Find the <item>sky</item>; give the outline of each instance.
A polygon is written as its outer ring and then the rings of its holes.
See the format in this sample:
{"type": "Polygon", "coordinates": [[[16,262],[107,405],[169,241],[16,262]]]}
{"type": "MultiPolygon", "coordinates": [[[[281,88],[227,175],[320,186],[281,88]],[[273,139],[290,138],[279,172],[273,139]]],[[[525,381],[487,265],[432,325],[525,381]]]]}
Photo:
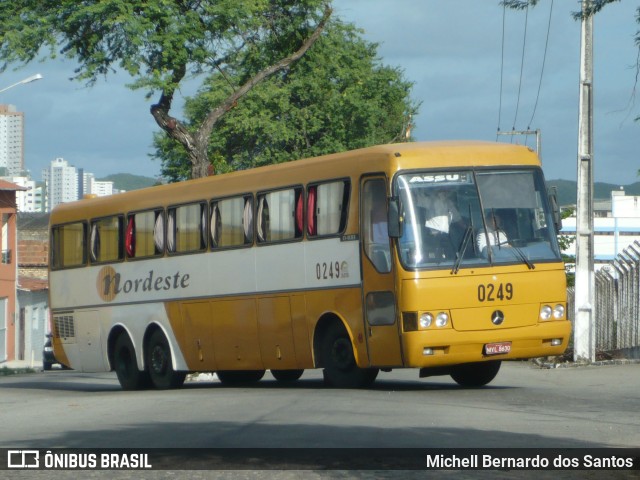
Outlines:
{"type": "MultiPolygon", "coordinates": [[[[498,131],[540,129],[543,169],[547,179],[576,180],[577,172],[580,22],[573,20],[570,13],[580,8],[577,0],[543,0],[528,13],[502,10],[498,0],[334,0],[334,15],[361,28],[366,39],[379,44],[378,51],[382,64],[402,68],[405,78],[414,83],[412,98],[422,104],[411,131],[416,140],[469,139],[522,143],[535,147],[535,137],[496,135],[498,131]]],[[[25,165],[36,181],[54,158],[61,157],[99,178],[118,172],[152,177],[159,176],[161,162],[151,159],[153,133],[159,130],[148,109],[157,98],[145,99],[145,92],[126,89],[131,78],[119,73],[99,81],[92,88],[71,79],[75,64],[69,60],[58,59],[32,63],[17,70],[11,68],[0,74],[0,90],[38,72],[44,79],[0,92],[0,103],[14,105],[25,114],[25,165]]],[[[640,26],[634,20],[639,1],[625,0],[609,5],[594,18],[594,181],[626,185],[640,180],[640,123],[633,120],[640,115],[640,99],[635,99],[637,48],[633,39],[640,26]]],[[[181,119],[182,97],[194,94],[197,80],[182,88],[171,114],[181,119]]]]}

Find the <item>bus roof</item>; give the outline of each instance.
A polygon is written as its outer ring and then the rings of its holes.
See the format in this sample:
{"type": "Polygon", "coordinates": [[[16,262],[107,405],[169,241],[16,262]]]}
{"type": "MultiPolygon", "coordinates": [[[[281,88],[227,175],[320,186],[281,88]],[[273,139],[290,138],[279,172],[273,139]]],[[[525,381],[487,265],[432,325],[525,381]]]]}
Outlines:
{"type": "Polygon", "coordinates": [[[408,169],[443,168],[458,168],[488,166],[540,166],[539,159],[533,150],[524,146],[483,141],[434,141],[387,144],[266,166],[203,178],[145,188],[124,193],[66,203],[57,206],[52,213],[51,222],[56,223],[85,218],[87,207],[92,209],[91,217],[107,216],[114,213],[141,210],[169,204],[174,205],[198,199],[204,200],[318,181],[348,177],[358,177],[365,173],[383,172],[390,176],[399,170],[408,169]]]}

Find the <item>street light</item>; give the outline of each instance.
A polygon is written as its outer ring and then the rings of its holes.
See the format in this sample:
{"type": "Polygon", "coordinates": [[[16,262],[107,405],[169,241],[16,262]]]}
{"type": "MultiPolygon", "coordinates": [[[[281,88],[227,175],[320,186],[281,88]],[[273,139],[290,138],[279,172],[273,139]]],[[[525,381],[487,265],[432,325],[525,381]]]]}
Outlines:
{"type": "Polygon", "coordinates": [[[28,83],[42,79],[43,77],[42,75],[38,73],[24,79],[16,83],[2,89],[0,89],[0,93],[1,93],[14,87],[19,85],[28,83]]]}

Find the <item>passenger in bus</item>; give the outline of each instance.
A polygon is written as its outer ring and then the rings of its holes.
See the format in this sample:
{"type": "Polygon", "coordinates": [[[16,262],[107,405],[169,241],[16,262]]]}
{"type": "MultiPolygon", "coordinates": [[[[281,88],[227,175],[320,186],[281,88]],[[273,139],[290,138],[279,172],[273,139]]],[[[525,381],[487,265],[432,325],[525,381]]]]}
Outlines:
{"type": "Polygon", "coordinates": [[[445,188],[439,188],[434,192],[425,196],[425,206],[427,213],[427,218],[425,222],[425,226],[437,232],[449,234],[451,225],[461,222],[462,218],[457,208],[453,199],[453,192],[445,188]]]}
{"type": "Polygon", "coordinates": [[[487,246],[487,238],[490,246],[495,246],[499,247],[508,246],[509,244],[507,235],[504,230],[504,224],[502,216],[497,210],[491,210],[489,214],[486,216],[487,222],[487,230],[479,232],[476,237],[476,243],[478,251],[487,256],[486,250],[487,246]]]}
{"type": "Polygon", "coordinates": [[[461,243],[466,226],[464,221],[458,210],[455,200],[455,194],[451,188],[443,187],[434,189],[424,196],[423,203],[426,213],[426,220],[424,224],[426,228],[426,233],[427,249],[430,250],[429,257],[434,258],[453,258],[461,243]]]}

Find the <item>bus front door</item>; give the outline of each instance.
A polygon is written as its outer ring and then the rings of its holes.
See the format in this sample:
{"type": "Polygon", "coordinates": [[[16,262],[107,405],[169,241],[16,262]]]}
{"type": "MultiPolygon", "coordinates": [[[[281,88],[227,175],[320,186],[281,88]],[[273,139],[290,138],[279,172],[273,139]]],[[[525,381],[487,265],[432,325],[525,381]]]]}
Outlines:
{"type": "Polygon", "coordinates": [[[387,181],[385,177],[365,177],[361,182],[360,216],[362,261],[364,318],[370,366],[375,367],[390,367],[402,365],[402,360],[399,331],[397,323],[396,305],[394,291],[394,273],[387,224],[387,181]]]}

